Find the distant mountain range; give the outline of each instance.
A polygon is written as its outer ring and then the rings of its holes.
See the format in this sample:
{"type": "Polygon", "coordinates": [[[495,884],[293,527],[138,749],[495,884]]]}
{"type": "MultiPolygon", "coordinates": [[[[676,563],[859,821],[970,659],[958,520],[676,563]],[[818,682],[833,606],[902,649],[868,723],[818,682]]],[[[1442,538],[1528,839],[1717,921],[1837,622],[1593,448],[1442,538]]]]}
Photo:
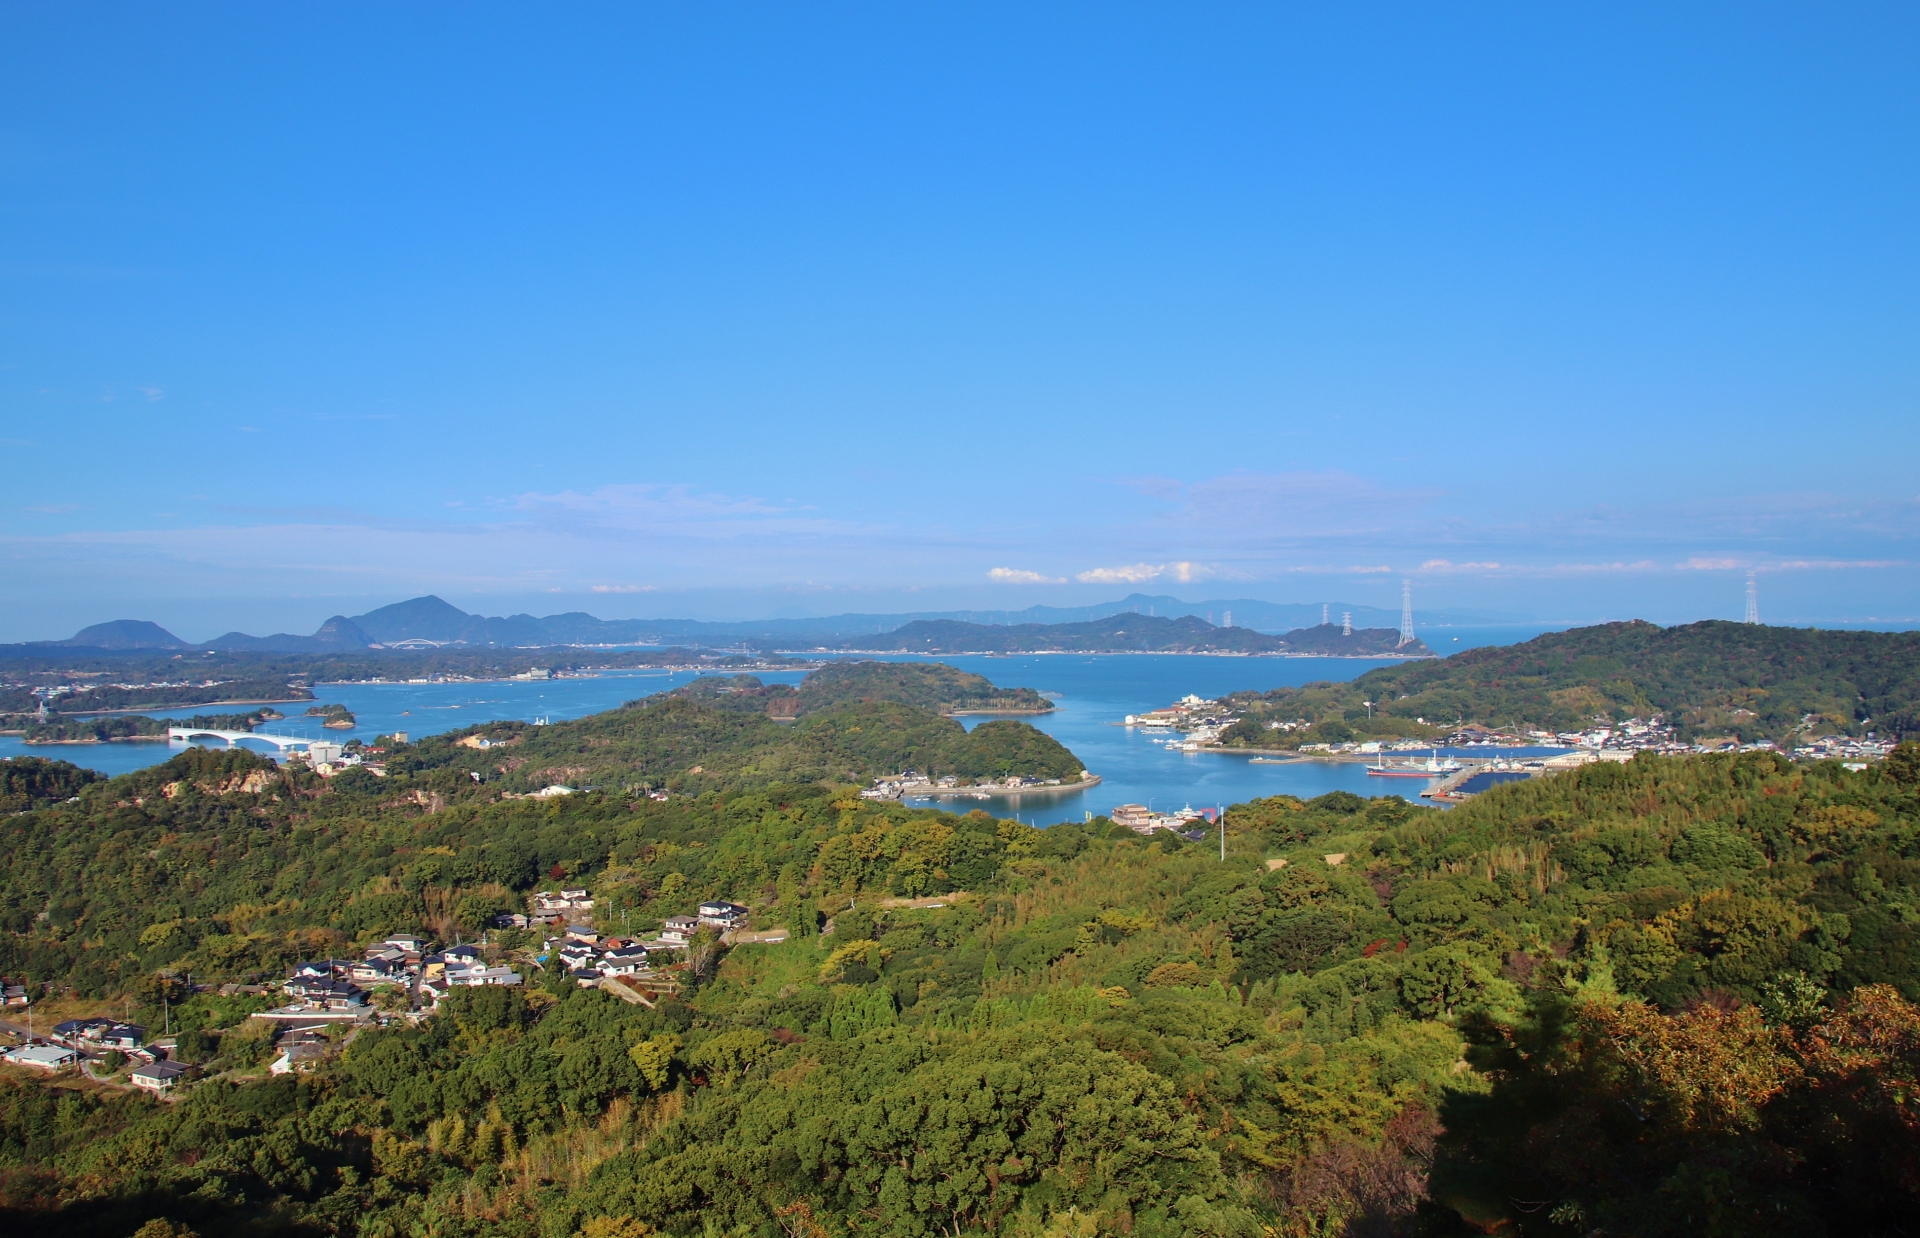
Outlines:
{"type": "MultiPolygon", "coordinates": [[[[1190,622],[1192,629],[1145,625],[1137,630],[1148,640],[1172,641],[1168,648],[1183,647],[1207,631],[1206,648],[1252,652],[1294,651],[1303,631],[1319,631],[1323,612],[1338,643],[1371,646],[1383,630],[1397,638],[1398,612],[1346,603],[1280,604],[1244,599],[1188,603],[1172,597],[1136,594],[1109,603],[1083,608],[1031,607],[1021,611],[959,611],[904,614],[846,614],[822,618],[788,618],[738,622],[683,620],[602,620],[580,611],[536,618],[528,613],[496,618],[470,614],[430,594],[354,616],[335,615],[310,635],[280,633],[259,637],[235,631],[195,645],[146,620],[117,620],[87,627],[67,641],[33,642],[32,646],[116,650],[211,650],[228,652],[317,653],[451,645],[505,647],[674,644],[715,647],[891,649],[900,644],[872,640],[915,626],[916,649],[997,649],[1061,647],[1027,629],[1077,627],[1118,618],[1190,622]],[[1350,615],[1356,628],[1353,638],[1339,638],[1341,617],[1350,615]],[[1281,632],[1294,643],[1269,648],[1281,632]]],[[[1422,616],[1425,623],[1467,622],[1476,616],[1453,612],[1422,616]]],[[[1086,632],[1057,633],[1059,641],[1100,635],[1090,627],[1086,632]]]]}
{"type": "Polygon", "coordinates": [[[1432,651],[1417,639],[1402,648],[1397,627],[1347,630],[1337,624],[1316,625],[1277,636],[1242,627],[1218,627],[1192,615],[1172,618],[1125,613],[1090,621],[1049,624],[985,625],[945,620],[913,621],[889,633],[852,638],[838,643],[837,649],[862,652],[901,652],[935,654],[1069,652],[1186,652],[1344,656],[1372,656],[1399,653],[1408,656],[1431,656],[1432,651]]]}

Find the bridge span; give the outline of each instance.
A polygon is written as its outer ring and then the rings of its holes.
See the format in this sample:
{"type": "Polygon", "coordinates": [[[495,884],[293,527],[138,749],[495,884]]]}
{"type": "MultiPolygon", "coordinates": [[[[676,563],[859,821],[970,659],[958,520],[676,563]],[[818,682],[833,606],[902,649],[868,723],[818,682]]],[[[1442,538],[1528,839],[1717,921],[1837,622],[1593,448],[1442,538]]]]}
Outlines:
{"type": "Polygon", "coordinates": [[[261,732],[189,727],[168,727],[168,742],[190,742],[194,739],[204,737],[218,738],[226,741],[228,747],[234,747],[240,739],[252,739],[271,744],[284,753],[295,748],[306,748],[317,742],[328,742],[296,736],[278,735],[261,732]]]}

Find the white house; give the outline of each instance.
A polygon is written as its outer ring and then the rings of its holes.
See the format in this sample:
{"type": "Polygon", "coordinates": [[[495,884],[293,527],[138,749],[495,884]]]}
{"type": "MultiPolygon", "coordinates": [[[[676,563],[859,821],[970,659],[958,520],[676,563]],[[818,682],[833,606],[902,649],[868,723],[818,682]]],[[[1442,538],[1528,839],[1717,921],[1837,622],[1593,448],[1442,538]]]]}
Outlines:
{"type": "Polygon", "coordinates": [[[50,1045],[28,1045],[15,1049],[0,1056],[10,1063],[50,1071],[58,1071],[71,1066],[79,1061],[80,1055],[71,1049],[50,1045]]]}
{"type": "Polygon", "coordinates": [[[730,930],[746,920],[750,910],[743,906],[725,901],[704,902],[699,906],[698,913],[699,923],[727,930],[730,930]]]}

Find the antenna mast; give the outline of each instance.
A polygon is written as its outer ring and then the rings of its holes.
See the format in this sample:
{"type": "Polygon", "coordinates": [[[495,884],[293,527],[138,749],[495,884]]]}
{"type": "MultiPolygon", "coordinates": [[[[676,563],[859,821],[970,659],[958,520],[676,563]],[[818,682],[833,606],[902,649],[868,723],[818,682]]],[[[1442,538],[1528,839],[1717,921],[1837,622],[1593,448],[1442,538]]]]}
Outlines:
{"type": "Polygon", "coordinates": [[[1757,581],[1755,571],[1749,571],[1747,575],[1746,592],[1746,602],[1744,622],[1751,625],[1759,625],[1760,621],[1757,597],[1757,581]]]}
{"type": "Polygon", "coordinates": [[[1398,647],[1403,647],[1415,640],[1410,589],[1410,580],[1403,579],[1403,604],[1398,647]]]}

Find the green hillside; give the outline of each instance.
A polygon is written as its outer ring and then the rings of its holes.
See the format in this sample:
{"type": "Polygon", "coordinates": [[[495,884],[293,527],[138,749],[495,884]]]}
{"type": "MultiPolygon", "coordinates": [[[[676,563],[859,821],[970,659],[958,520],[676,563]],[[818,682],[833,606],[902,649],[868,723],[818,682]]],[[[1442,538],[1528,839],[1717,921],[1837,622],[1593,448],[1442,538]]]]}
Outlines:
{"type": "MultiPolygon", "coordinates": [[[[1762,754],[1606,763],[1493,791],[1449,812],[1337,793],[1306,803],[1281,796],[1229,809],[1228,852],[1094,823],[1050,828],[859,801],[830,786],[761,784],[659,800],[609,793],[507,801],[445,766],[400,767],[381,783],[278,770],[246,752],[200,752],[103,783],[22,770],[35,809],[0,820],[0,970],[157,1024],[161,999],[206,1079],[173,1103],[0,1067],[0,1216],[13,1232],[123,1237],[157,1216],[209,1238],[255,1233],[533,1235],[881,1234],[1132,1235],[1900,1233],[1916,1201],[1920,1080],[1920,748],[1861,773],[1762,754]],[[459,992],[423,1024],[364,1032],[311,1075],[265,1079],[267,1046],[216,982],[278,978],[295,958],[345,954],[401,928],[450,938],[553,881],[589,886],[605,918],[644,929],[709,897],[734,898],[794,941],[698,951],[681,997],[649,1010],[532,970],[532,987],[459,992]],[[884,899],[935,894],[944,906],[914,909],[884,899]]],[[[778,724],[678,701],[647,715],[718,728],[778,724]]],[[[487,947],[510,954],[528,939],[508,932],[487,947]]]]}
{"type": "Polygon", "coordinates": [[[1559,731],[1584,729],[1597,717],[1613,720],[1662,714],[1682,738],[1730,735],[1745,742],[1831,734],[1920,735],[1920,633],[1847,632],[1710,622],[1667,628],[1636,621],[1547,634],[1519,645],[1470,650],[1439,661],[1420,661],[1374,670],[1346,684],[1322,683],[1230,697],[1247,717],[1223,739],[1232,746],[1282,746],[1353,735],[1432,738],[1463,724],[1559,731]],[[1273,731],[1270,721],[1317,723],[1316,731],[1273,731]]]}
{"type": "Polygon", "coordinates": [[[865,784],[875,777],[908,768],[970,780],[1014,773],[1054,778],[1076,778],[1083,764],[1057,741],[1025,723],[1009,720],[987,722],[969,731],[952,718],[889,700],[864,700],[829,706],[785,725],[759,710],[723,708],[684,696],[666,695],[575,721],[537,727],[519,723],[488,724],[423,740],[388,755],[387,769],[450,783],[477,773],[489,785],[508,791],[533,791],[554,783],[619,787],[659,787],[675,791],[821,780],[865,784]],[[463,746],[461,740],[480,734],[506,746],[481,750],[463,746]]]}
{"type": "Polygon", "coordinates": [[[766,684],[754,675],[706,676],[675,690],[673,694],[724,709],[761,712],[777,718],[791,718],[858,701],[888,700],[943,714],[970,713],[1045,713],[1054,708],[1047,698],[1031,688],[998,688],[985,677],[940,663],[859,661],[831,663],[806,675],[800,685],[766,684]]]}

